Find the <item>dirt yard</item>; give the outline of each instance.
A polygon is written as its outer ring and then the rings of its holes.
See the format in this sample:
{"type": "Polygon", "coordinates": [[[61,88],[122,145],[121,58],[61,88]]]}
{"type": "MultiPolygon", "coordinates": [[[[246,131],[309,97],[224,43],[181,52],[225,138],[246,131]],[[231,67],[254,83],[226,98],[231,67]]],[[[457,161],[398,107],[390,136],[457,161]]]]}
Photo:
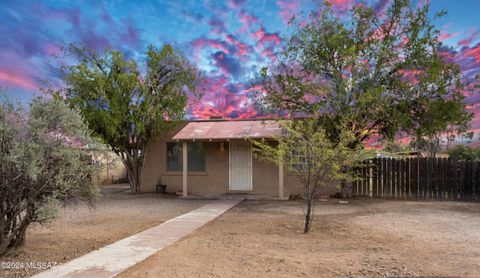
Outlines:
{"type": "MultiPolygon", "coordinates": [[[[28,232],[26,244],[18,251],[6,257],[0,257],[0,262],[56,262],[60,264],[123,238],[159,224],[165,221],[202,206],[207,201],[193,200],[183,200],[170,195],[152,194],[144,194],[136,196],[130,195],[128,187],[122,186],[110,186],[104,188],[102,197],[93,210],[84,204],[69,208],[62,209],[60,218],[50,223],[42,225],[35,224],[28,232]]],[[[40,271],[35,269],[25,270],[10,270],[0,269],[0,277],[18,277],[29,276],[40,271]]]]}
{"type": "Polygon", "coordinates": [[[302,235],[303,213],[299,202],[289,201],[245,201],[216,220],[123,273],[119,277],[396,277],[414,277],[418,276],[441,277],[480,277],[480,203],[470,203],[422,201],[399,201],[355,200],[347,204],[339,204],[336,199],[319,204],[316,209],[317,216],[311,234],[302,235]]]}

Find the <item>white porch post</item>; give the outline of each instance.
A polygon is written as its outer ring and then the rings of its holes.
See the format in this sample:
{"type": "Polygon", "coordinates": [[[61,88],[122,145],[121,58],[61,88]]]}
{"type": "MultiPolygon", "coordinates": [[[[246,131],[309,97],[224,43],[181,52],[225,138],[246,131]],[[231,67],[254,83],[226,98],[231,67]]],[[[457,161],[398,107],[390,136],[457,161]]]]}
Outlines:
{"type": "Polygon", "coordinates": [[[283,161],[281,161],[279,165],[279,185],[278,183],[279,189],[279,198],[282,199],[284,198],[284,172],[283,161]]]}
{"type": "Polygon", "coordinates": [[[186,141],[184,142],[183,143],[183,157],[182,161],[183,165],[182,172],[183,178],[182,182],[183,186],[182,191],[182,196],[185,197],[188,195],[187,186],[187,178],[188,168],[187,170],[188,164],[188,160],[187,162],[188,156],[188,146],[186,141]]]}

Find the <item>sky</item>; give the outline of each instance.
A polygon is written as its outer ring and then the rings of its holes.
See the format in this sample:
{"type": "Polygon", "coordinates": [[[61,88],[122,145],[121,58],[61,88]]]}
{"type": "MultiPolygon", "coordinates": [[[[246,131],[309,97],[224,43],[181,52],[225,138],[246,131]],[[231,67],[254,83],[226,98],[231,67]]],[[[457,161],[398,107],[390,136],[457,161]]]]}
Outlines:
{"type": "MultiPolygon", "coordinates": [[[[194,118],[207,118],[211,116],[222,116],[228,118],[248,118],[260,116],[255,109],[255,87],[250,84],[258,76],[261,68],[277,62],[286,39],[292,30],[288,23],[293,14],[301,17],[316,9],[322,0],[226,0],[128,1],[124,0],[104,1],[48,1],[0,0],[0,86],[25,103],[40,93],[38,89],[47,81],[50,86],[63,86],[58,55],[62,46],[69,43],[77,43],[99,51],[107,47],[122,50],[127,57],[144,63],[146,47],[151,44],[159,48],[166,43],[171,44],[202,70],[207,78],[207,88],[202,99],[191,104],[189,113],[194,118]]],[[[432,15],[443,9],[449,13],[434,23],[441,32],[440,38],[449,50],[448,59],[459,64],[466,80],[480,73],[480,0],[431,0],[432,15]]],[[[328,0],[338,13],[344,11],[359,3],[370,5],[378,10],[388,6],[391,0],[328,0]]],[[[464,92],[469,109],[476,113],[471,128],[476,132],[480,132],[480,95],[471,87],[467,86],[464,92]]]]}

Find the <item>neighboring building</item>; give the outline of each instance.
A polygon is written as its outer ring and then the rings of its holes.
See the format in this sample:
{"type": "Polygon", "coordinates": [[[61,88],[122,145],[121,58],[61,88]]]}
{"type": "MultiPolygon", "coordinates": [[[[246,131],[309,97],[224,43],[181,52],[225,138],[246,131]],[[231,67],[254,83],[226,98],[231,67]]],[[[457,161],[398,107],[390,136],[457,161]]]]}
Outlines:
{"type": "Polygon", "coordinates": [[[88,157],[85,158],[90,160],[92,165],[97,166],[98,170],[97,174],[94,178],[94,182],[98,185],[103,185],[115,183],[128,183],[127,172],[125,167],[119,156],[112,151],[109,151],[105,146],[98,144],[89,145],[84,143],[81,139],[67,136],[59,133],[55,134],[56,138],[63,140],[64,145],[69,147],[83,150],[88,157]]]}
{"type": "Polygon", "coordinates": [[[125,167],[119,156],[114,153],[110,151],[101,151],[93,149],[88,149],[88,153],[90,154],[91,158],[93,164],[99,166],[99,171],[95,179],[98,185],[106,185],[114,183],[128,183],[127,172],[125,167]]]}
{"type": "MultiPolygon", "coordinates": [[[[143,192],[154,192],[157,184],[161,183],[167,185],[167,192],[177,192],[182,191],[183,196],[192,195],[216,195],[230,193],[247,193],[261,196],[285,198],[292,194],[297,195],[304,193],[303,185],[291,174],[285,172],[283,168],[260,160],[253,155],[251,149],[251,142],[247,139],[256,139],[271,140],[281,134],[282,130],[275,121],[266,121],[254,120],[240,121],[203,121],[187,122],[180,124],[169,134],[154,138],[147,147],[144,167],[141,178],[143,192]]],[[[333,194],[340,190],[334,186],[323,189],[322,194],[333,194]]]]}

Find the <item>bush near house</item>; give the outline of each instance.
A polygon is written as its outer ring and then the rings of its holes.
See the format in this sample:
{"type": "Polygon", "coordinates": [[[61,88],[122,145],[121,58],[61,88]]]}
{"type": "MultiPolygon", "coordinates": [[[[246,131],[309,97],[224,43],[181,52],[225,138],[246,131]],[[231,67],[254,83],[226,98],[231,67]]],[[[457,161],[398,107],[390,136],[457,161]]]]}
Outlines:
{"type": "Polygon", "coordinates": [[[449,155],[449,157],[454,158],[468,160],[480,160],[480,148],[476,147],[472,147],[463,145],[458,145],[453,148],[447,152],[449,155]]]}
{"type": "Polygon", "coordinates": [[[90,158],[81,148],[71,147],[68,138],[88,138],[85,126],[82,123],[79,115],[58,101],[46,100],[38,98],[32,101],[28,112],[24,111],[21,105],[15,104],[3,96],[0,109],[0,256],[22,245],[25,241],[26,232],[31,223],[37,222],[41,223],[56,216],[58,206],[71,204],[79,200],[83,200],[93,204],[98,191],[92,180],[97,167],[91,163],[90,158]]]}

